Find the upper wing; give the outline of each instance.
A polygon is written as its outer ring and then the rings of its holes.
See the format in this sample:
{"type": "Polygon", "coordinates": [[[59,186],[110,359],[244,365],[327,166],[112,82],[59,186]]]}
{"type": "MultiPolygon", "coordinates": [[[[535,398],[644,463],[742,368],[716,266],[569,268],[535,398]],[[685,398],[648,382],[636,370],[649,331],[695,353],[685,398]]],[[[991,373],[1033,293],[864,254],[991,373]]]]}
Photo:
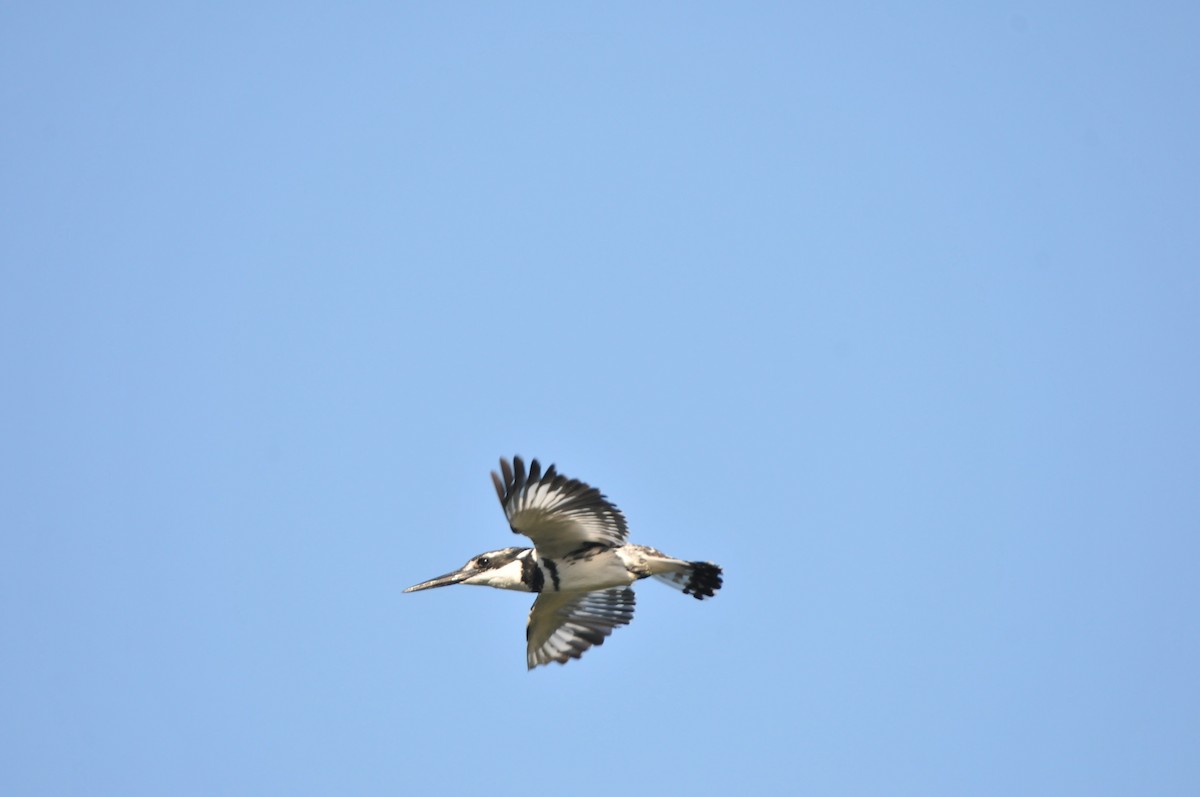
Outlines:
{"type": "Polygon", "coordinates": [[[560,557],[588,543],[611,546],[624,544],[628,531],[624,515],[597,490],[582,482],[559,475],[552,464],[543,475],[539,461],[533,459],[527,475],[521,457],[514,457],[512,465],[501,457],[500,466],[503,478],[493,470],[492,479],[508,520],[514,532],[526,535],[532,540],[539,556],[545,558],[560,557]]]}
{"type": "Polygon", "coordinates": [[[615,628],[629,623],[633,615],[635,599],[633,590],[627,587],[618,587],[592,592],[558,592],[540,593],[530,612],[527,629],[527,663],[529,669],[554,661],[565,663],[572,658],[579,658],[583,652],[593,645],[600,645],[615,628]]]}

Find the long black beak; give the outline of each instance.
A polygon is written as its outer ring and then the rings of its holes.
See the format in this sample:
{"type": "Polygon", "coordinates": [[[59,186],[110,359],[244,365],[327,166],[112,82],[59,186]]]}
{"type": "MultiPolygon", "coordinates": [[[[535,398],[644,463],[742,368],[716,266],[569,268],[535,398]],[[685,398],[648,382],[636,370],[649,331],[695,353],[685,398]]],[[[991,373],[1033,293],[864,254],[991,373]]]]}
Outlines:
{"type": "Polygon", "coordinates": [[[405,593],[414,592],[437,587],[447,586],[459,583],[479,572],[476,568],[466,568],[443,575],[417,584],[404,590],[405,593]]]}

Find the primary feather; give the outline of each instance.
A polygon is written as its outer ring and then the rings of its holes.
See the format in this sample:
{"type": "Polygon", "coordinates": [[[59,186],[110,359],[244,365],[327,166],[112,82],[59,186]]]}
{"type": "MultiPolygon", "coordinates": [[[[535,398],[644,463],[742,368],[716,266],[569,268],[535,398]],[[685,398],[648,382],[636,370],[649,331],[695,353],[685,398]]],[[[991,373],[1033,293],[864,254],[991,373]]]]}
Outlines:
{"type": "Polygon", "coordinates": [[[505,458],[500,460],[501,475],[493,471],[491,475],[499,498],[512,530],[531,538],[540,558],[558,558],[587,545],[611,547],[623,544],[628,534],[626,521],[621,511],[596,489],[581,481],[561,476],[552,464],[543,474],[536,458],[527,474],[522,457],[516,456],[510,464],[505,458]]]}

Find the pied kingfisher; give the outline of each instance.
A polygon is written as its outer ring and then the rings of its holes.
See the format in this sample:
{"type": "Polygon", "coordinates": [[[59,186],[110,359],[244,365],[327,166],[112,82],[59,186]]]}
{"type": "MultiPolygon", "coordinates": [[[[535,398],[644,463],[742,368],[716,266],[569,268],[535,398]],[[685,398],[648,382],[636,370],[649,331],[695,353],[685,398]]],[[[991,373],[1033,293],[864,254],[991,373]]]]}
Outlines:
{"type": "Polygon", "coordinates": [[[722,569],[713,563],[678,560],[649,547],[626,543],[628,528],[623,513],[595,488],[557,473],[553,464],[543,473],[537,459],[532,460],[527,474],[522,458],[514,456],[512,464],[500,458],[501,475],[492,471],[493,482],[512,531],[530,537],[535,548],[509,547],[476,555],[458,570],[407,588],[406,593],[461,583],[537,593],[526,625],[528,669],[554,661],[565,664],[631,621],[636,601],[630,583],[651,576],[698,599],[710,597],[722,586],[722,569]]]}

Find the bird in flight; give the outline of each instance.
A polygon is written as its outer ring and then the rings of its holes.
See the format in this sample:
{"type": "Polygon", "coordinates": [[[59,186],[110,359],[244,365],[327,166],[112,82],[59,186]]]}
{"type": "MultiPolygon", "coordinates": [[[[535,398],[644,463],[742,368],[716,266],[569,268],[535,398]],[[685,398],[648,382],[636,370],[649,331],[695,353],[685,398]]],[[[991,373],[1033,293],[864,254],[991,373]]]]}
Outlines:
{"type": "Polygon", "coordinates": [[[712,563],[676,559],[650,547],[627,543],[628,527],[622,512],[595,488],[557,473],[553,464],[543,472],[537,459],[532,459],[528,471],[519,455],[510,463],[501,457],[499,473],[491,472],[493,482],[512,532],[531,538],[534,548],[508,547],[474,556],[460,569],[405,589],[405,593],[462,583],[537,593],[526,625],[528,669],[553,662],[565,663],[595,645],[600,645],[614,629],[631,622],[636,598],[630,584],[650,576],[699,600],[712,596],[722,585],[722,568],[712,563]]]}

